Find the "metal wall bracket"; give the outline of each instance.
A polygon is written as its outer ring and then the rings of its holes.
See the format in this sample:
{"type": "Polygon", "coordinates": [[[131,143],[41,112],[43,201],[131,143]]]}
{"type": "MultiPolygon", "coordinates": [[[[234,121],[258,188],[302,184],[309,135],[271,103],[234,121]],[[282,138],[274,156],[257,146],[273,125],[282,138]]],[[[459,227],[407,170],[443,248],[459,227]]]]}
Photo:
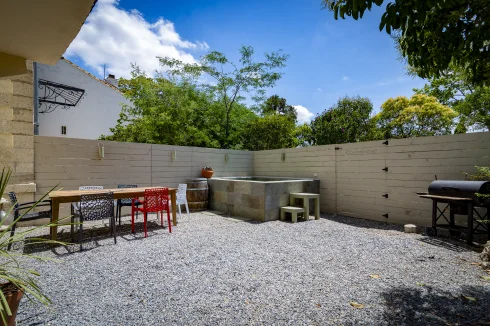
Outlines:
{"type": "Polygon", "coordinates": [[[382,195],[383,197],[388,198],[390,196],[387,194],[382,195]]]}
{"type": "Polygon", "coordinates": [[[342,148],[339,147],[335,147],[335,150],[340,150],[342,148]]]}
{"type": "Polygon", "coordinates": [[[389,216],[389,214],[386,214],[382,215],[383,217],[388,218],[389,216]]]}
{"type": "Polygon", "coordinates": [[[383,143],[384,145],[388,145],[389,143],[389,141],[387,140],[384,142],[383,143]]]}
{"type": "Polygon", "coordinates": [[[388,172],[388,167],[386,167],[381,170],[388,172]]]}
{"type": "Polygon", "coordinates": [[[48,113],[52,112],[59,107],[66,110],[77,105],[85,93],[85,90],[78,88],[49,81],[42,79],[38,79],[38,87],[37,94],[38,92],[39,113],[48,113]]]}

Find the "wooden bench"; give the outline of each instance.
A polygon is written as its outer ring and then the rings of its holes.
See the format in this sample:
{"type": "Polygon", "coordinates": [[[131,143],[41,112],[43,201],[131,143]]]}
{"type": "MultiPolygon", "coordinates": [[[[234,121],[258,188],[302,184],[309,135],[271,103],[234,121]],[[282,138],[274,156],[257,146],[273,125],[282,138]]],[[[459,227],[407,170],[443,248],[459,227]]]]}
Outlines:
{"type": "Polygon", "coordinates": [[[287,206],[283,207],[281,207],[280,214],[281,221],[284,221],[285,219],[285,215],[286,213],[290,213],[292,217],[292,223],[296,223],[297,221],[298,212],[299,213],[303,213],[303,218],[305,217],[304,212],[305,214],[305,209],[301,207],[287,206]]]}

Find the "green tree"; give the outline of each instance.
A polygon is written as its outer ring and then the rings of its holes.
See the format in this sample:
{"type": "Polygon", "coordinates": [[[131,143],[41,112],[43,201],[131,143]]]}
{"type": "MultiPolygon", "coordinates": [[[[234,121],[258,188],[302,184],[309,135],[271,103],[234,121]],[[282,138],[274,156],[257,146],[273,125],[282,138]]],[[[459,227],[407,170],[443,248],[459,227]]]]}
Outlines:
{"type": "Polygon", "coordinates": [[[435,97],[439,102],[452,108],[459,113],[459,121],[456,130],[459,133],[465,133],[468,129],[475,130],[485,130],[490,131],[490,86],[479,86],[472,83],[468,77],[466,72],[455,65],[451,65],[449,69],[441,73],[440,77],[429,78],[429,83],[425,84],[423,88],[413,90],[418,94],[424,94],[435,97]]]}
{"type": "Polygon", "coordinates": [[[287,103],[286,99],[282,98],[277,95],[273,95],[266,100],[260,107],[262,115],[279,114],[287,116],[291,119],[296,122],[297,120],[297,113],[295,108],[287,103]]]}
{"type": "Polygon", "coordinates": [[[276,82],[280,79],[282,75],[277,69],[285,67],[288,56],[283,54],[279,51],[270,53],[265,53],[265,62],[257,62],[253,60],[254,48],[243,46],[240,50],[241,57],[238,64],[231,62],[224,54],[214,51],[204,55],[198,63],[185,63],[179,60],[167,57],[159,58],[161,65],[166,69],[165,73],[171,78],[182,78],[186,80],[194,79],[197,82],[200,76],[206,75],[215,80],[215,83],[201,83],[202,87],[210,91],[221,105],[221,108],[224,113],[224,119],[225,133],[224,142],[221,146],[228,149],[231,145],[230,141],[231,121],[232,113],[237,103],[244,99],[243,93],[252,93],[252,98],[258,102],[264,99],[265,89],[275,86],[276,82]]]}
{"type": "Polygon", "coordinates": [[[468,126],[473,128],[475,130],[481,130],[490,131],[490,87],[487,86],[483,87],[478,87],[474,92],[467,94],[464,99],[453,106],[456,111],[459,112],[462,118],[458,126],[461,132],[466,131],[468,126]]]}
{"type": "Polygon", "coordinates": [[[322,0],[323,6],[333,11],[335,18],[349,16],[355,19],[362,18],[366,10],[371,10],[373,5],[380,6],[384,3],[388,2],[379,26],[380,31],[385,29],[388,34],[397,37],[402,54],[407,59],[410,66],[417,68],[418,75],[423,78],[437,77],[448,68],[451,62],[468,72],[472,83],[479,85],[490,83],[490,29],[488,25],[490,18],[490,0],[429,0],[425,1],[413,0],[394,0],[390,1],[378,0],[322,0]]]}
{"type": "Polygon", "coordinates": [[[304,124],[296,126],[295,133],[296,142],[298,146],[305,147],[314,145],[314,137],[313,132],[311,127],[309,123],[304,123],[304,124]]]}
{"type": "Polygon", "coordinates": [[[243,149],[255,151],[264,150],[296,147],[295,128],[295,122],[291,120],[291,118],[285,115],[275,114],[270,114],[263,117],[257,117],[249,122],[246,126],[242,135],[243,145],[243,149]]]}
{"type": "Polygon", "coordinates": [[[374,137],[373,123],[370,118],[373,108],[372,102],[367,98],[358,97],[346,97],[339,99],[337,103],[332,107],[318,115],[315,118],[311,123],[312,133],[315,145],[357,142],[369,140],[374,137]]]}
{"type": "MultiPolygon", "coordinates": [[[[124,105],[116,126],[111,129],[112,135],[101,136],[102,139],[120,141],[207,147],[220,148],[225,141],[224,116],[220,105],[210,93],[199,89],[193,84],[186,80],[181,80],[173,82],[158,74],[156,78],[149,78],[135,66],[131,79],[120,79],[119,84],[126,97],[131,100],[131,105],[124,105]]],[[[230,116],[230,146],[234,147],[239,146],[240,138],[244,125],[256,115],[240,103],[235,103],[233,112],[230,116]]]]}
{"type": "Polygon", "coordinates": [[[435,97],[420,94],[416,94],[409,99],[405,97],[390,98],[382,104],[381,111],[373,119],[382,134],[386,138],[403,138],[427,136],[433,136],[450,134],[454,125],[454,118],[458,115],[455,111],[448,107],[439,103],[435,97]]]}

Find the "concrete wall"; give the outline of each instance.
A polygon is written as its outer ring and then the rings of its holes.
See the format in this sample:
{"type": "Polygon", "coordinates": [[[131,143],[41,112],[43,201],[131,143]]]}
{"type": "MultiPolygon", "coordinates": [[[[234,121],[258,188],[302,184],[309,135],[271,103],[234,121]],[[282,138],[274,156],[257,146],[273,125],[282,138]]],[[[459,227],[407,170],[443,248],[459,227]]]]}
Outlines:
{"type": "MultiPolygon", "coordinates": [[[[115,188],[119,184],[136,184],[140,186],[161,186],[174,187],[190,178],[201,176],[201,169],[205,166],[213,167],[215,176],[248,176],[253,175],[253,152],[202,148],[101,141],[54,137],[35,136],[34,140],[35,144],[35,178],[37,185],[37,196],[40,197],[54,188],[62,188],[66,190],[75,189],[84,185],[95,185],[107,188],[115,188]],[[100,160],[98,152],[98,145],[104,146],[105,157],[100,160]],[[175,149],[175,160],[172,159],[172,153],[175,149]],[[228,161],[224,160],[228,153],[228,161]]],[[[69,205],[62,205],[61,216],[69,214],[69,205]]]]}
{"type": "Polygon", "coordinates": [[[398,223],[405,223],[409,222],[424,225],[430,224],[431,212],[431,201],[420,199],[415,192],[425,192],[430,182],[434,180],[436,174],[438,179],[463,180],[462,172],[474,173],[475,166],[490,166],[490,132],[442,136],[389,140],[388,145],[380,141],[264,151],[254,152],[254,175],[302,177],[315,177],[320,179],[321,211],[368,219],[398,223]],[[286,154],[285,161],[280,160],[282,152],[286,154]]]}
{"type": "Polygon", "coordinates": [[[304,180],[271,180],[267,182],[247,180],[246,179],[232,180],[225,178],[210,178],[208,182],[210,194],[210,208],[216,210],[229,213],[234,216],[248,217],[261,222],[277,220],[280,218],[280,208],[284,206],[288,206],[290,202],[290,194],[303,192],[319,194],[319,180],[308,179],[304,180]]]}
{"type": "Polygon", "coordinates": [[[114,127],[116,125],[121,109],[121,103],[131,104],[121,93],[89,75],[65,60],[61,59],[57,64],[53,66],[38,64],[38,78],[66,85],[84,89],[85,93],[80,101],[76,106],[66,110],[58,108],[52,113],[39,114],[39,135],[87,139],[97,139],[103,134],[111,134],[109,128],[114,127]],[[66,136],[61,134],[61,126],[66,126],[67,132],[66,136]]]}
{"type": "MultiPolygon", "coordinates": [[[[33,128],[33,85],[32,62],[27,62],[27,74],[16,76],[9,79],[0,79],[0,169],[3,167],[10,167],[13,173],[7,191],[15,190],[19,195],[21,201],[31,201],[35,190],[34,177],[34,151],[33,128]]],[[[3,197],[7,197],[5,193],[3,197]]]]}

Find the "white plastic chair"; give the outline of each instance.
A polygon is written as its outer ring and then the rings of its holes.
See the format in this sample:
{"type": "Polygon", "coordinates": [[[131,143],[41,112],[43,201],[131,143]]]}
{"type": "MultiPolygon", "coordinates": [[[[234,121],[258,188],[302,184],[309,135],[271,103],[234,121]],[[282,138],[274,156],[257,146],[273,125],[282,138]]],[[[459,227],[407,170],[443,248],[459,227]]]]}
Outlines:
{"type": "Polygon", "coordinates": [[[185,184],[179,184],[176,196],[176,204],[178,208],[179,213],[179,217],[181,217],[181,205],[185,204],[186,211],[189,217],[191,217],[190,216],[186,194],[187,185],[185,184]]]}

